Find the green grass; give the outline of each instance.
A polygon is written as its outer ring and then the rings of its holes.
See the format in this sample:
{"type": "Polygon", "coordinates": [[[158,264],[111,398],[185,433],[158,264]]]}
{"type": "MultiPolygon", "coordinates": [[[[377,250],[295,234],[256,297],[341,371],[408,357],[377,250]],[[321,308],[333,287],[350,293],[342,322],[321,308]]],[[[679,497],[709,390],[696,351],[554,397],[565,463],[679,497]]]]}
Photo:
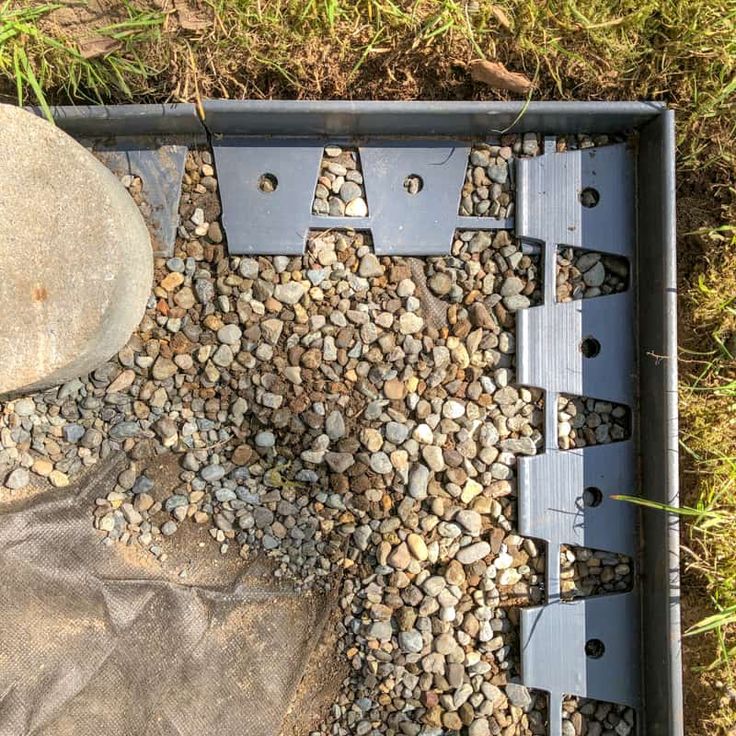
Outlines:
{"type": "Polygon", "coordinates": [[[724,457],[712,458],[710,462],[701,457],[697,457],[707,488],[703,487],[697,501],[697,506],[673,506],[639,497],[622,494],[612,495],[613,499],[626,502],[665,513],[675,514],[687,522],[691,546],[685,548],[686,566],[706,576],[716,612],[695,623],[683,633],[687,636],[694,636],[714,631],[718,635],[719,651],[711,667],[721,666],[730,668],[736,650],[736,646],[726,646],[727,635],[736,622],[736,561],[728,545],[736,530],[736,509],[733,503],[736,492],[736,458],[724,457]]]}
{"type": "Polygon", "coordinates": [[[176,89],[194,90],[193,73],[203,95],[258,97],[465,97],[472,95],[494,98],[506,96],[469,85],[463,65],[474,57],[498,58],[535,79],[538,98],[633,99],[665,100],[678,110],[679,169],[714,173],[720,183],[729,183],[736,160],[731,142],[736,134],[736,0],[552,0],[543,3],[521,0],[496,3],[453,0],[404,2],[385,0],[312,0],[306,3],[289,0],[216,0],[212,5],[218,19],[205,47],[192,41],[195,67],[183,70],[176,89]]]}
{"type": "Polygon", "coordinates": [[[702,678],[690,702],[690,708],[700,711],[702,733],[728,733],[736,721],[732,708],[719,697],[717,684],[736,685],[736,510],[736,332],[736,227],[725,225],[694,235],[703,254],[695,263],[695,270],[687,274],[682,290],[680,410],[682,419],[681,446],[683,450],[683,498],[690,507],[684,511],[686,534],[684,589],[701,602],[704,594],[711,599],[711,613],[693,624],[686,633],[698,637],[703,651],[698,659],[705,666],[706,674],[689,673],[691,679],[702,678]]]}
{"type": "Polygon", "coordinates": [[[681,168],[726,167],[734,165],[734,152],[728,144],[736,128],[733,93],[736,88],[736,3],[731,0],[626,0],[614,3],[609,0],[591,0],[584,2],[524,3],[525,11],[518,16],[522,49],[537,56],[555,82],[557,95],[570,96],[570,71],[578,78],[578,86],[594,97],[624,97],[664,99],[681,111],[678,135],[681,168]]]}
{"type": "Polygon", "coordinates": [[[99,36],[118,39],[122,48],[100,58],[84,59],[77,50],[75,38],[40,30],[59,4],[7,1],[0,11],[0,72],[25,101],[47,99],[59,102],[74,100],[119,101],[143,94],[148,99],[193,99],[198,96],[243,97],[433,97],[504,96],[469,84],[463,65],[475,57],[498,59],[536,79],[537,97],[602,99],[625,98],[666,100],[680,112],[678,131],[681,170],[719,171],[719,181],[727,181],[736,163],[732,142],[736,131],[736,0],[551,0],[542,3],[525,0],[323,0],[209,0],[200,4],[212,23],[200,33],[181,31],[174,11],[167,16],[146,0],[129,0],[121,5],[123,17],[94,29],[99,36]]]}
{"type": "Polygon", "coordinates": [[[716,635],[718,644],[712,667],[721,667],[730,681],[734,679],[734,656],[736,652],[736,645],[733,640],[733,631],[736,624],[736,559],[732,542],[736,529],[736,457],[715,456],[699,458],[701,481],[697,507],[689,530],[688,566],[706,579],[715,612],[699,621],[688,629],[687,635],[698,635],[713,631],[716,635]]]}
{"type": "Polygon", "coordinates": [[[98,36],[119,41],[120,49],[97,58],[85,58],[73,39],[53,35],[43,30],[43,21],[62,8],[62,3],[39,3],[29,7],[25,5],[18,7],[9,0],[0,5],[0,77],[12,78],[18,104],[38,104],[50,119],[48,92],[53,90],[57,99],[72,101],[101,102],[117,94],[130,98],[156,71],[144,61],[138,52],[138,45],[150,43],[157,35],[165,17],[161,12],[141,11],[128,2],[122,5],[126,18],[97,29],[98,36]]]}

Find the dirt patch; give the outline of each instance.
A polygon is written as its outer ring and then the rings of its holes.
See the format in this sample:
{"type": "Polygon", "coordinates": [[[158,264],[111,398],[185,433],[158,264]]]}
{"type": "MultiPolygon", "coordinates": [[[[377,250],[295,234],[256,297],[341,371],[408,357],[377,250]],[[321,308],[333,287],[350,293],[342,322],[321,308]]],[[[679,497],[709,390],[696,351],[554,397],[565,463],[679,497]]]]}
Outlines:
{"type": "MultiPolygon", "coordinates": [[[[235,547],[231,547],[225,555],[220,552],[220,547],[209,534],[207,526],[193,523],[182,524],[178,534],[163,538],[161,545],[166,554],[162,561],[157,561],[153,556],[136,545],[115,545],[114,549],[125,557],[126,561],[135,563],[150,569],[159,569],[166,576],[172,578],[178,577],[185,585],[211,585],[216,586],[231,585],[247,572],[251,573],[250,566],[239,556],[235,547]]],[[[156,501],[162,501],[172,494],[180,484],[180,457],[174,453],[163,453],[141,463],[141,471],[155,483],[151,494],[156,501]]],[[[170,517],[163,509],[156,516],[155,521],[161,524],[170,517]]],[[[261,574],[266,577],[272,572],[266,568],[261,574]]],[[[253,567],[253,574],[261,576],[257,567],[253,567]]],[[[111,489],[101,489],[102,496],[111,489]]]]}
{"type": "Polygon", "coordinates": [[[324,622],[324,626],[319,640],[312,653],[285,719],[280,736],[308,736],[326,721],[330,709],[337,698],[341,686],[349,671],[349,665],[344,653],[340,652],[338,645],[339,636],[338,627],[341,616],[341,610],[337,603],[337,592],[340,586],[336,585],[329,605],[331,612],[324,622]]]}
{"type": "MultiPolygon", "coordinates": [[[[59,0],[63,6],[41,18],[40,26],[43,31],[56,37],[70,39],[80,44],[95,38],[99,29],[124,21],[127,16],[124,4],[113,0],[59,0]]],[[[159,3],[151,2],[146,4],[152,9],[161,9],[159,3]]]]}
{"type": "MultiPolygon", "coordinates": [[[[43,16],[39,25],[44,32],[54,37],[70,40],[77,44],[85,58],[94,58],[123,48],[123,39],[111,38],[111,34],[125,30],[121,25],[131,20],[131,14],[164,13],[163,31],[174,34],[182,30],[197,33],[210,29],[214,20],[211,6],[197,0],[135,0],[129,3],[123,3],[118,0],[59,0],[61,7],[43,16]]],[[[40,0],[37,5],[45,4],[40,0]]]]}
{"type": "MultiPolygon", "coordinates": [[[[724,670],[712,666],[719,656],[719,643],[715,632],[709,634],[683,638],[684,682],[684,712],[686,736],[718,735],[729,736],[736,734],[736,692],[733,681],[724,677],[724,670]]],[[[706,592],[687,586],[683,602],[683,631],[712,613],[706,592]]]]}
{"type": "MultiPolygon", "coordinates": [[[[716,348],[712,330],[718,329],[718,317],[708,312],[713,303],[728,299],[736,287],[731,269],[725,266],[725,252],[704,231],[735,215],[728,191],[699,172],[691,172],[680,181],[677,204],[679,312],[680,382],[683,387],[680,405],[680,432],[684,443],[691,451],[680,452],[681,504],[695,507],[714,482],[712,472],[716,467],[697,459],[733,454],[733,401],[710,392],[692,393],[686,389],[704,371],[712,357],[708,352],[716,348]],[[718,293],[710,296],[700,292],[698,285],[701,276],[712,286],[711,276],[715,266],[718,276],[718,293]]],[[[730,666],[713,666],[719,655],[719,640],[716,632],[683,639],[683,675],[685,728],[687,736],[736,733],[736,693],[733,689],[733,672],[730,666]]],[[[688,518],[681,521],[681,543],[697,552],[696,563],[691,567],[694,557],[683,552],[682,591],[683,631],[714,612],[705,571],[730,567],[728,560],[730,553],[721,533],[706,535],[693,532],[688,518]]],[[[727,505],[731,502],[727,492],[720,502],[727,505]]],[[[727,637],[732,638],[733,632],[726,632],[727,637]]]]}

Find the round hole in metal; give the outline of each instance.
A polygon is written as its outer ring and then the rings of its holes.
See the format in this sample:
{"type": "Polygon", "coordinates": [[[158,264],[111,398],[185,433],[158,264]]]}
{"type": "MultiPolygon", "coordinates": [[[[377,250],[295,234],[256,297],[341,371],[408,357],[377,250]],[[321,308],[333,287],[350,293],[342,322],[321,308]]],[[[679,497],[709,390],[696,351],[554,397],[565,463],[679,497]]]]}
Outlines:
{"type": "Polygon", "coordinates": [[[278,186],[278,179],[273,173],[263,173],[258,180],[258,187],[262,193],[270,193],[276,190],[278,186]]]}
{"type": "Polygon", "coordinates": [[[422,190],[424,185],[422,177],[416,174],[410,174],[404,179],[403,186],[408,195],[416,195],[422,190]]]}
{"type": "Polygon", "coordinates": [[[597,206],[600,200],[600,194],[597,189],[590,187],[586,187],[580,192],[579,199],[582,205],[587,208],[592,208],[597,206]]]}
{"type": "Polygon", "coordinates": [[[603,502],[603,493],[599,488],[592,486],[584,488],[583,497],[583,502],[586,507],[597,507],[603,502]]]}
{"type": "Polygon", "coordinates": [[[599,341],[592,337],[585,337],[580,345],[580,349],[584,357],[589,358],[593,358],[600,354],[601,346],[599,341]]]}
{"type": "Polygon", "coordinates": [[[585,645],[585,652],[588,657],[595,659],[602,657],[605,651],[605,646],[600,639],[589,639],[585,645]]]}

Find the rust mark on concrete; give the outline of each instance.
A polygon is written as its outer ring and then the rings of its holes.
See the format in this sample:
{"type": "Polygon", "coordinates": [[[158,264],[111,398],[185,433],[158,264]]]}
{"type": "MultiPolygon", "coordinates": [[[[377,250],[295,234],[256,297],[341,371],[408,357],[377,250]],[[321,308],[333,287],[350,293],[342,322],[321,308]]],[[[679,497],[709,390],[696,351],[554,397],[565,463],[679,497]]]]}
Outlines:
{"type": "Polygon", "coordinates": [[[42,302],[48,300],[48,292],[45,286],[38,283],[33,285],[32,292],[32,300],[35,302],[42,302]]]}

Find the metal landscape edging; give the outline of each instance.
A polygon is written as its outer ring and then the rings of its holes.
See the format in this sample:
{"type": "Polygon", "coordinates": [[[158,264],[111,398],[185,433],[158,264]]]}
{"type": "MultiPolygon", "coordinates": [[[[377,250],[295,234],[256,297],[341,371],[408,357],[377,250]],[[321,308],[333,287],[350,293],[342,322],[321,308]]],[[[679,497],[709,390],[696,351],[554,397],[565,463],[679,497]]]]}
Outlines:
{"type": "MultiPolygon", "coordinates": [[[[145,164],[155,167],[163,146],[180,147],[166,152],[174,163],[156,187],[173,190],[160,200],[176,201],[185,146],[208,139],[214,147],[218,173],[228,168],[224,148],[240,149],[241,163],[248,160],[248,148],[259,166],[286,141],[301,146],[309,160],[315,159],[315,150],[331,140],[350,140],[361,146],[392,147],[388,160],[432,164],[431,157],[450,150],[455,140],[464,155],[471,141],[502,132],[536,132],[546,135],[578,133],[633,133],[638,141],[635,162],[636,243],[635,270],[639,277],[631,297],[635,302],[634,334],[638,372],[634,401],[638,415],[634,440],[638,443],[636,475],[640,492],[648,499],[677,506],[678,487],[675,240],[674,235],[674,115],[659,103],[523,103],[383,102],[204,101],[204,120],[199,119],[194,105],[140,105],[101,107],[54,108],[55,118],[61,127],[90,146],[101,144],[124,150],[147,151],[154,157],[145,164]]],[[[641,597],[641,664],[643,701],[640,710],[639,731],[650,736],[678,735],[683,733],[681,672],[678,523],[675,516],[651,509],[641,512],[641,562],[638,587],[641,597]]],[[[222,180],[223,219],[230,244],[237,243],[238,211],[232,204],[237,201],[242,172],[238,165],[222,180]]],[[[377,241],[377,253],[389,254],[440,255],[444,236],[414,249],[394,248],[389,243],[412,244],[407,238],[401,239],[396,228],[388,227],[377,241]]],[[[343,221],[340,226],[385,227],[379,212],[363,222],[343,221]]],[[[459,227],[455,212],[448,223],[443,210],[431,224],[449,231],[459,227]]],[[[468,218],[463,225],[466,229],[506,227],[511,223],[477,222],[478,218],[468,218]]],[[[268,251],[298,253],[303,234],[300,230],[287,247],[268,251]]],[[[173,245],[173,231],[161,242],[161,253],[173,245]]],[[[299,227],[315,227],[314,219],[306,213],[299,227]]],[[[252,237],[232,252],[246,252],[252,237]]],[[[328,218],[322,226],[339,225],[328,218]]],[[[374,169],[379,170],[387,161],[379,161],[374,169]]],[[[545,664],[553,670],[559,663],[549,662],[545,664]]],[[[271,214],[263,222],[277,220],[271,214]]]]}

